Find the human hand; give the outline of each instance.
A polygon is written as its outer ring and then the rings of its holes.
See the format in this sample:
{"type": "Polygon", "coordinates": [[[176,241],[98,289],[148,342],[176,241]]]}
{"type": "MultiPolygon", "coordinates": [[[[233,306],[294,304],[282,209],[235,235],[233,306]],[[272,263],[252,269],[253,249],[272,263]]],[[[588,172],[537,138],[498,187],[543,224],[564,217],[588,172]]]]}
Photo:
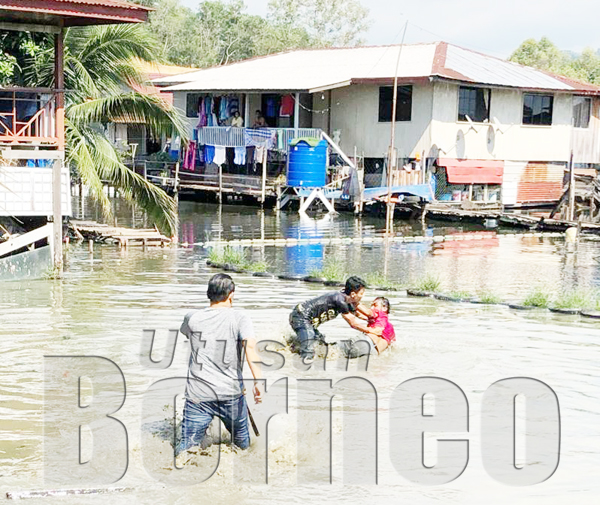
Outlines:
{"type": "Polygon", "coordinates": [[[261,392],[259,388],[259,384],[255,382],[253,388],[253,392],[254,396],[255,404],[258,404],[262,402],[261,392]]]}

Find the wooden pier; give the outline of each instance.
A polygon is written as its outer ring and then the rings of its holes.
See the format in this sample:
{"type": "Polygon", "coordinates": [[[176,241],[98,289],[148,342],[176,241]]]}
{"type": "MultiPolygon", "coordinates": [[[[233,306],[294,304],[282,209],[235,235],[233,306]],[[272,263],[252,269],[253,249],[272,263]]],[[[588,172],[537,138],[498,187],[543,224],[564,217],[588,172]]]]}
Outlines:
{"type": "Polygon", "coordinates": [[[163,247],[168,244],[172,243],[171,239],[163,235],[156,229],[133,229],[121,227],[114,227],[92,221],[83,221],[71,220],[69,226],[76,238],[90,240],[96,242],[104,243],[113,242],[122,247],[127,247],[128,245],[159,246],[163,247]]]}

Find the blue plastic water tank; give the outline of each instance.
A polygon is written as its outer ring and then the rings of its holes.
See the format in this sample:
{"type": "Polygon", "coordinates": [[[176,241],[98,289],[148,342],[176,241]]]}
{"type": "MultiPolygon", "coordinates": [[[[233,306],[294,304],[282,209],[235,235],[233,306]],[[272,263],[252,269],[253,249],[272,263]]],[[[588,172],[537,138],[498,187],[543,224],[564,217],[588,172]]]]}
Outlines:
{"type": "Polygon", "coordinates": [[[324,187],[326,183],[327,150],[327,143],[324,139],[317,143],[300,140],[295,142],[291,141],[289,146],[288,155],[287,185],[295,187],[324,187]]]}

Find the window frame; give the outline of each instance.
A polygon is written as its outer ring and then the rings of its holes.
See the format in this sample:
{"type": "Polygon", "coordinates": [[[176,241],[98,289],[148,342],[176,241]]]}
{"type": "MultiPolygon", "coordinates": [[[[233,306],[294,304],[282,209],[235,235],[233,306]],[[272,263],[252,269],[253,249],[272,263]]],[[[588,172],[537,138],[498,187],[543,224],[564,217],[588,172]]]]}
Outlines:
{"type": "Polygon", "coordinates": [[[592,115],[592,101],[591,97],[584,96],[580,95],[573,95],[573,127],[581,129],[589,129],[592,115]],[[575,114],[575,109],[576,105],[574,100],[579,99],[588,104],[587,111],[587,125],[583,126],[577,124],[577,118],[575,114]]]}
{"type": "Polygon", "coordinates": [[[199,101],[202,97],[207,96],[203,93],[190,92],[186,93],[186,108],[185,110],[186,114],[186,118],[198,118],[198,105],[199,101]],[[194,96],[198,97],[197,98],[195,107],[196,107],[194,115],[189,115],[191,109],[190,106],[190,99],[194,96]]]}
{"type": "MultiPolygon", "coordinates": [[[[551,93],[524,92],[522,100],[522,126],[550,127],[553,125],[554,101],[555,95],[551,93]],[[545,98],[550,98],[550,119],[549,123],[541,122],[526,122],[525,119],[526,119],[525,110],[527,97],[539,98],[543,100],[545,98]]],[[[531,110],[532,108],[531,118],[537,117],[532,113],[535,109],[535,104],[532,104],[531,110]]],[[[543,103],[541,107],[542,111],[539,115],[541,118],[543,115],[543,103]]]]}
{"type": "Polygon", "coordinates": [[[463,89],[471,91],[478,91],[480,90],[484,92],[487,91],[488,102],[487,107],[487,117],[480,121],[473,118],[470,114],[465,114],[469,116],[473,123],[483,124],[490,121],[491,113],[491,106],[492,90],[491,88],[474,86],[467,86],[459,85],[458,88],[457,111],[456,118],[457,116],[457,122],[464,123],[468,122],[467,118],[463,119],[460,118],[461,112],[461,90],[463,89]]]}
{"type": "MultiPolygon", "coordinates": [[[[398,92],[398,99],[396,111],[396,122],[411,122],[412,120],[413,90],[414,88],[412,84],[397,86],[398,92]],[[409,90],[408,118],[400,116],[399,115],[406,112],[406,109],[399,106],[400,105],[401,89],[409,90]]],[[[392,114],[391,109],[393,105],[393,85],[389,86],[379,86],[378,91],[378,123],[392,123],[392,114]],[[387,89],[391,90],[392,94],[389,103],[389,119],[387,119],[381,114],[384,109],[382,105],[382,92],[387,89]]]]}

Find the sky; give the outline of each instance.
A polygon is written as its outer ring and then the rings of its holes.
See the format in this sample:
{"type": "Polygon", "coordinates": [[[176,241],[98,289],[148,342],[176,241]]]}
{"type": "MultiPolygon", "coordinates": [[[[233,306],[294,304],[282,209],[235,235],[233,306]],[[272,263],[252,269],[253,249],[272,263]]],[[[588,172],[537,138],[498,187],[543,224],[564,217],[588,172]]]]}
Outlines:
{"type": "MultiPolygon", "coordinates": [[[[432,42],[441,40],[501,58],[507,58],[525,39],[546,36],[561,49],[580,53],[585,47],[600,48],[600,32],[596,26],[600,17],[600,2],[595,0],[390,0],[361,0],[362,5],[369,7],[372,24],[364,37],[368,45],[401,44],[405,23],[408,22],[404,43],[432,42]]],[[[244,0],[249,14],[266,15],[268,0],[244,0]]],[[[193,9],[200,0],[180,0],[193,9]]]]}

